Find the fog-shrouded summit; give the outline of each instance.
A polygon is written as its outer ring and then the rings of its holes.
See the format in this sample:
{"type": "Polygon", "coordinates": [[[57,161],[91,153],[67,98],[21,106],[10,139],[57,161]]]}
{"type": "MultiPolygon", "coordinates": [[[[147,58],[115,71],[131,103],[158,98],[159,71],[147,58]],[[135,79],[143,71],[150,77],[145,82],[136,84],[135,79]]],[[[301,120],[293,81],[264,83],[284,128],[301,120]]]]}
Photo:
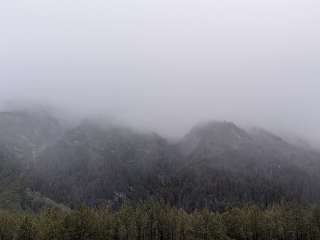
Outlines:
{"type": "Polygon", "coordinates": [[[205,207],[217,210],[230,206],[234,206],[253,202],[261,206],[267,206],[284,201],[293,200],[302,204],[312,204],[320,202],[320,152],[304,145],[290,143],[282,136],[257,127],[246,129],[230,121],[209,121],[197,124],[184,136],[173,142],[156,133],[101,118],[79,118],[70,123],[66,119],[64,114],[59,115],[57,111],[46,111],[42,108],[31,106],[24,110],[20,107],[0,113],[0,209],[37,209],[48,206],[64,209],[73,208],[86,204],[93,206],[118,206],[125,201],[136,202],[152,199],[160,199],[175,206],[190,210],[205,207]]]}
{"type": "Polygon", "coordinates": [[[293,132],[319,142],[319,77],[320,3],[315,0],[260,0],[193,1],[173,0],[103,1],[99,0],[83,1],[66,1],[14,0],[3,2],[0,11],[0,104],[8,99],[54,104],[76,114],[105,114],[142,128],[148,128],[172,137],[183,136],[196,122],[211,119],[226,120],[259,126],[279,132],[293,132]]]}
{"type": "Polygon", "coordinates": [[[65,124],[62,116],[41,110],[18,110],[0,112],[0,208],[9,208],[36,209],[45,206],[69,207],[74,208],[84,203],[92,206],[109,205],[116,207],[124,201],[138,202],[150,199],[161,199],[173,205],[189,210],[205,207],[212,209],[223,209],[228,206],[253,202],[262,206],[267,206],[286,200],[294,200],[302,204],[312,204],[320,202],[320,152],[299,144],[292,144],[280,136],[260,128],[246,129],[230,121],[211,121],[195,125],[185,136],[174,142],[168,140],[160,135],[153,132],[139,130],[126,125],[94,118],[79,119],[71,124],[65,124]]]}
{"type": "Polygon", "coordinates": [[[313,240],[320,239],[320,71],[320,0],[314,0],[120,0],[9,0],[0,3],[0,240],[103,240],[313,240]]]}

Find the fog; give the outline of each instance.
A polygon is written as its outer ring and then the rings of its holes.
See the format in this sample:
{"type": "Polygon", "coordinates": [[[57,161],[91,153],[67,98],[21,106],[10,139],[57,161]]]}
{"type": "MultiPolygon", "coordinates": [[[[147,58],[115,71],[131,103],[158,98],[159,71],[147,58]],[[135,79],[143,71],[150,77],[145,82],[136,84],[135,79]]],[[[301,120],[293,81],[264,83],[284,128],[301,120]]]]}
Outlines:
{"type": "Polygon", "coordinates": [[[236,121],[241,124],[251,124],[278,131],[291,132],[313,140],[320,140],[320,113],[318,106],[320,99],[320,30],[320,2],[315,0],[225,0],[221,1],[199,0],[138,0],[134,1],[70,0],[59,1],[49,0],[11,0],[1,2],[0,16],[0,103],[10,100],[50,104],[74,113],[86,115],[95,114],[108,115],[137,126],[154,130],[164,135],[174,137],[181,136],[195,123],[212,119],[236,121]]]}

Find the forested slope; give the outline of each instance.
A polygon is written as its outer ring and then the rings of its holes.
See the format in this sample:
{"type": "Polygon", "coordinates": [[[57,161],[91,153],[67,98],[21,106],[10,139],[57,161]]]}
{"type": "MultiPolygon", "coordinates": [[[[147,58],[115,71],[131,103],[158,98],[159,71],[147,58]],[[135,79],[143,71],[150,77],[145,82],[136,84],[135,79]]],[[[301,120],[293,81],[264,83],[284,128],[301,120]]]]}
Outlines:
{"type": "Polygon", "coordinates": [[[137,202],[143,200],[154,199],[163,200],[171,205],[189,210],[204,208],[215,210],[222,210],[229,206],[235,206],[247,203],[254,203],[261,207],[267,207],[282,201],[294,201],[305,205],[318,204],[320,200],[320,154],[316,151],[291,144],[277,136],[261,129],[245,130],[230,122],[215,121],[197,125],[177,143],[171,143],[157,134],[137,131],[124,126],[90,120],[66,127],[59,118],[44,112],[6,112],[0,114],[0,204],[5,208],[9,206],[28,209],[31,205],[41,206],[40,202],[32,204],[33,198],[44,199],[44,202],[61,203],[72,208],[85,204],[92,206],[112,205],[116,207],[125,201],[137,202]]]}

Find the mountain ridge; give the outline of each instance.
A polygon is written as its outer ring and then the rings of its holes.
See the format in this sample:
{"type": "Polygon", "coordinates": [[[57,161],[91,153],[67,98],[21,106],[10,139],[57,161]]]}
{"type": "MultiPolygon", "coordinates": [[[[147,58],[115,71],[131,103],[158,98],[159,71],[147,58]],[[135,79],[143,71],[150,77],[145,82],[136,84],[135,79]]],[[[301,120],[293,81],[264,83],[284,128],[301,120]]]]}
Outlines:
{"type": "Polygon", "coordinates": [[[252,202],[262,205],[269,205],[275,202],[292,199],[308,204],[320,201],[320,153],[288,143],[280,137],[263,129],[246,130],[229,121],[213,121],[196,125],[178,143],[172,143],[156,133],[141,132],[121,125],[111,124],[103,124],[88,120],[67,129],[59,125],[59,120],[53,116],[32,114],[0,113],[0,131],[7,133],[0,137],[10,147],[6,149],[0,144],[0,162],[3,172],[0,171],[0,179],[9,168],[7,164],[19,163],[13,166],[12,178],[23,176],[24,185],[31,190],[66,206],[75,207],[85,203],[91,205],[112,204],[116,206],[120,202],[129,200],[134,202],[153,198],[163,199],[171,204],[187,209],[206,207],[218,209],[231,205],[252,202]],[[19,158],[14,148],[16,145],[27,150],[22,151],[19,158]],[[37,155],[31,159],[30,155],[35,145],[38,150],[37,155]],[[14,118],[18,115],[19,122],[3,120],[9,116],[14,118]],[[28,141],[20,141],[21,135],[26,135],[28,141]],[[27,167],[19,164],[28,161],[27,167]],[[29,141],[36,143],[30,147],[29,141]],[[24,122],[19,118],[25,118],[24,122]]]}

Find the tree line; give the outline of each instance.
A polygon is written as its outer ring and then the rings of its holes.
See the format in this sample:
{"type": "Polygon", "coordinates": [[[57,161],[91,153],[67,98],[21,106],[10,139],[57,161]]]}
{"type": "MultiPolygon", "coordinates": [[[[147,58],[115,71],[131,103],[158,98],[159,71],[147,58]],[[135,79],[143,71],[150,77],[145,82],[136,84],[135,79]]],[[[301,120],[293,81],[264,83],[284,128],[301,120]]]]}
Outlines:
{"type": "Polygon", "coordinates": [[[109,207],[97,208],[91,208],[83,206],[76,210],[64,211],[56,209],[44,209],[37,213],[29,212],[0,212],[0,240],[110,240],[233,240],[320,240],[320,208],[300,206],[296,204],[282,203],[263,209],[253,205],[238,207],[228,208],[221,212],[212,212],[207,209],[196,210],[188,212],[182,209],[177,208],[158,201],[150,201],[138,204],[125,204],[116,211],[109,207]]]}

